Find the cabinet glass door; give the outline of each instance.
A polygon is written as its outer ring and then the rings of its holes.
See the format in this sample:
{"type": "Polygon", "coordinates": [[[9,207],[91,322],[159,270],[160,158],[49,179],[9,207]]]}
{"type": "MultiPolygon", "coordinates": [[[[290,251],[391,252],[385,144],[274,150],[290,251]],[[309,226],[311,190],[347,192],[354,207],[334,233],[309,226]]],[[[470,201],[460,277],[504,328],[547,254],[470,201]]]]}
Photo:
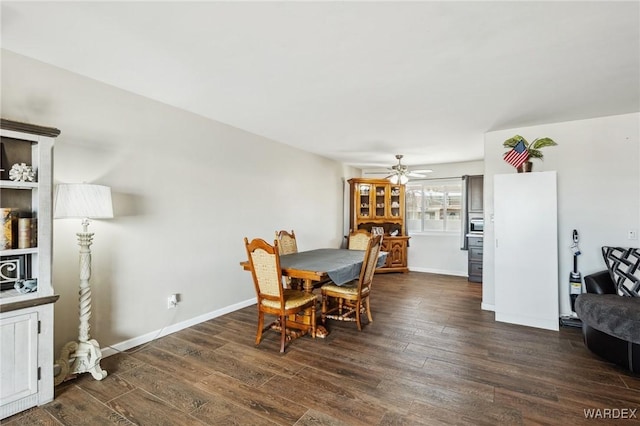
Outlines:
{"type": "Polygon", "coordinates": [[[371,218],[374,210],[372,206],[371,185],[367,184],[358,184],[357,189],[357,197],[356,197],[358,204],[356,207],[356,211],[358,212],[358,217],[363,218],[371,218]]]}
{"type": "Polygon", "coordinates": [[[386,198],[387,200],[386,192],[388,185],[374,185],[373,189],[375,193],[374,199],[375,207],[375,217],[384,218],[388,216],[387,209],[386,198]]]}
{"type": "Polygon", "coordinates": [[[392,185],[390,188],[390,202],[389,202],[391,217],[396,218],[400,218],[402,215],[401,191],[401,186],[392,185]]]}

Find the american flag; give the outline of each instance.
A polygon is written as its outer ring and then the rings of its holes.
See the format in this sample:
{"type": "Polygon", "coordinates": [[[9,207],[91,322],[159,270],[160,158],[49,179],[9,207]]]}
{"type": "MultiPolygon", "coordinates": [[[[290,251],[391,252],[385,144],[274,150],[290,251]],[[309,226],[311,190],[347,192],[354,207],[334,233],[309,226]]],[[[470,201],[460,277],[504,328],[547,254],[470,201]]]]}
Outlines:
{"type": "Polygon", "coordinates": [[[517,168],[519,167],[527,161],[529,157],[529,154],[522,140],[520,140],[514,147],[514,148],[505,155],[504,159],[510,164],[517,168]]]}

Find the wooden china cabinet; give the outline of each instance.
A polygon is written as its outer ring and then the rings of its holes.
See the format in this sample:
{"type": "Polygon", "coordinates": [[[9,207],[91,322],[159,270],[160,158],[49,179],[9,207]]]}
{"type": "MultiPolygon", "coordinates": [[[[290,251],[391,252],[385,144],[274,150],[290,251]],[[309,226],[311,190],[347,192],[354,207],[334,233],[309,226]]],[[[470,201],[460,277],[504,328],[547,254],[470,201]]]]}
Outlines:
{"type": "Polygon", "coordinates": [[[348,181],[350,185],[350,229],[365,229],[370,232],[374,226],[384,228],[384,233],[381,250],[388,253],[386,263],[383,267],[378,268],[376,272],[408,272],[407,259],[407,251],[409,236],[406,235],[405,222],[405,186],[401,184],[393,184],[385,179],[352,178],[348,181]]]}

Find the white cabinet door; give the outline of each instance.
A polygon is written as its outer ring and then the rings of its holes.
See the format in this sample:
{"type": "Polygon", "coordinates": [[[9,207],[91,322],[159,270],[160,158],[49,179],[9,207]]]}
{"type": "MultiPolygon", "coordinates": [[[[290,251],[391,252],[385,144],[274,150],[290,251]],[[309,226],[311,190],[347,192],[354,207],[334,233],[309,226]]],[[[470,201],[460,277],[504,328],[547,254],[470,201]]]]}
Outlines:
{"type": "Polygon", "coordinates": [[[536,172],[502,175],[495,175],[494,180],[495,308],[495,317],[497,321],[512,323],[553,330],[559,330],[558,281],[557,193],[556,172],[536,172]]]}
{"type": "Polygon", "coordinates": [[[26,399],[27,405],[34,405],[37,400],[38,384],[37,370],[38,366],[37,348],[38,318],[37,312],[18,314],[12,312],[2,315],[0,325],[0,406],[4,406],[21,399],[26,399]]]}

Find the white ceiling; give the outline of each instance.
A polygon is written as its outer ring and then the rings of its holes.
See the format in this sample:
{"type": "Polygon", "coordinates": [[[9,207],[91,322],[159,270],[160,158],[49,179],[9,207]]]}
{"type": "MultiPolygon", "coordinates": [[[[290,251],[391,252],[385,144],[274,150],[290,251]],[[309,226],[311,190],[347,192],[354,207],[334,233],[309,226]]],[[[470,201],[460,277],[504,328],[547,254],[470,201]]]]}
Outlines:
{"type": "MultiPolygon", "coordinates": [[[[396,152],[405,155],[403,162],[410,165],[476,160],[483,158],[483,135],[486,131],[640,111],[640,2],[562,2],[188,2],[2,2],[1,47],[210,118],[354,166],[394,165],[396,152]]],[[[532,138],[547,135],[523,135],[532,138]]]]}

